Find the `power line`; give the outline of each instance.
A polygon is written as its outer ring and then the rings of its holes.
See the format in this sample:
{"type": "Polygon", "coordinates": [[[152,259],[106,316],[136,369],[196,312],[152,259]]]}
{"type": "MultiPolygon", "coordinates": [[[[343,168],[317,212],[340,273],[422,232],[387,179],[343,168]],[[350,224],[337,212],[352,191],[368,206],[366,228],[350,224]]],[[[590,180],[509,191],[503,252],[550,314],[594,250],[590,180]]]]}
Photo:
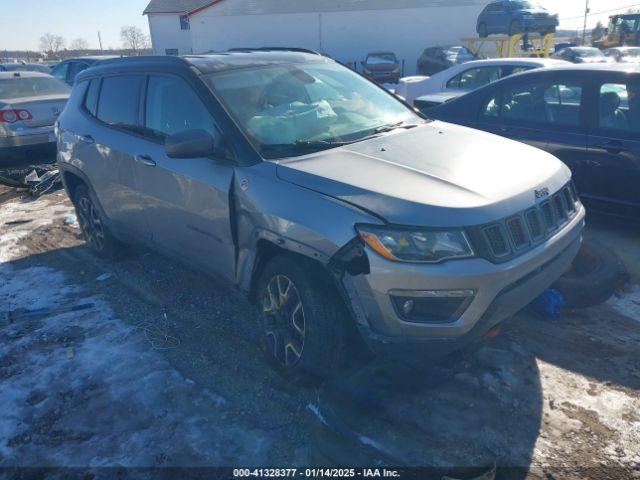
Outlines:
{"type": "MultiPolygon", "coordinates": [[[[597,12],[589,13],[588,16],[600,15],[602,14],[614,12],[616,11],[628,9],[636,7],[640,7],[640,2],[635,4],[621,7],[597,12]]],[[[568,20],[581,19],[585,16],[583,15],[579,15],[581,16],[569,17],[560,19],[561,21],[568,20]]]]}

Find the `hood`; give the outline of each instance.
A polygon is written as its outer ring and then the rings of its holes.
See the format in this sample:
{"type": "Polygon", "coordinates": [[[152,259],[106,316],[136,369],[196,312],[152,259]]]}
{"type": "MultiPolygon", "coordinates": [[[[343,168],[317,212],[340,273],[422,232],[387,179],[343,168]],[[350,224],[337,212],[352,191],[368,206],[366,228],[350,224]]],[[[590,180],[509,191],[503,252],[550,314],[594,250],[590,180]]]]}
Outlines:
{"type": "Polygon", "coordinates": [[[468,92],[468,90],[462,89],[454,91],[442,92],[433,93],[425,95],[419,97],[414,100],[416,102],[420,101],[424,102],[439,103],[445,103],[461,96],[468,92]]]}
{"type": "Polygon", "coordinates": [[[536,16],[550,16],[549,12],[545,9],[541,8],[531,8],[527,9],[521,9],[517,10],[518,13],[527,15],[536,16]]]}
{"type": "Polygon", "coordinates": [[[577,57],[576,59],[576,63],[588,64],[597,63],[610,63],[610,60],[605,57],[600,57],[596,56],[598,57],[577,57]]]}
{"type": "Polygon", "coordinates": [[[505,217],[535,205],[535,189],[547,188],[554,193],[571,178],[567,167],[554,157],[542,151],[511,140],[466,128],[437,121],[409,130],[399,130],[385,136],[343,147],[279,162],[277,170],[280,179],[355,205],[395,224],[441,227],[479,225],[505,217]]]}

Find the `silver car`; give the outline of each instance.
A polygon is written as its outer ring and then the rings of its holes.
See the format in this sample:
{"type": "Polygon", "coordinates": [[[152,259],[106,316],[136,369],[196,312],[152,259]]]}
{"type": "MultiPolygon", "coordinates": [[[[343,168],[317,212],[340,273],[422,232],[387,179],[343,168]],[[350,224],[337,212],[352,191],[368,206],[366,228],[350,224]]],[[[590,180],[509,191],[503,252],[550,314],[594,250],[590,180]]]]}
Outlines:
{"type": "Polygon", "coordinates": [[[31,163],[55,163],[56,153],[56,140],[54,134],[54,123],[64,108],[71,90],[68,86],[47,74],[35,72],[0,72],[0,168],[20,166],[31,163]]]}
{"type": "Polygon", "coordinates": [[[136,58],[108,61],[82,72],[58,124],[58,161],[69,196],[74,200],[85,239],[98,255],[115,257],[126,243],[142,243],[236,285],[257,304],[265,348],[287,372],[324,375],[341,366],[361,337],[374,352],[401,360],[415,360],[460,349],[527,305],[566,271],[580,247],[584,215],[566,166],[549,154],[521,144],[459,126],[425,120],[391,94],[338,63],[315,53],[272,49],[186,57],[136,58]]]}

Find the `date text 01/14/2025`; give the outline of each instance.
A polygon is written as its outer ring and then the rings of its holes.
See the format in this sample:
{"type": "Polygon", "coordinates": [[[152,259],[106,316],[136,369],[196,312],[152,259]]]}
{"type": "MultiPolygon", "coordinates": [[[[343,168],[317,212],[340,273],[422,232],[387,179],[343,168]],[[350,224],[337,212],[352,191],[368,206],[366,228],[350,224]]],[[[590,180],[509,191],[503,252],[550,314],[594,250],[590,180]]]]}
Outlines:
{"type": "Polygon", "coordinates": [[[360,469],[348,468],[343,469],[339,468],[308,468],[304,469],[288,468],[244,469],[241,468],[233,470],[233,478],[261,477],[270,478],[297,478],[355,478],[359,477],[364,478],[395,478],[401,476],[397,470],[379,468],[364,468],[360,469]]]}

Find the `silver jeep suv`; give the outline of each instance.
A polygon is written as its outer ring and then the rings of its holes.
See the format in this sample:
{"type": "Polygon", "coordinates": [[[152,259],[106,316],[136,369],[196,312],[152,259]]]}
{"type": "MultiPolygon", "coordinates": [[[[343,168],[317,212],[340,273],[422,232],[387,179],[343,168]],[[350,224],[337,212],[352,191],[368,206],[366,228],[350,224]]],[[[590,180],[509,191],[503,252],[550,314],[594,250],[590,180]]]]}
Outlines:
{"type": "Polygon", "coordinates": [[[406,360],[447,353],[477,339],[539,295],[567,269],[580,247],[584,213],[566,167],[553,156],[533,148],[478,131],[424,119],[400,100],[342,65],[312,52],[276,49],[232,52],[205,56],[128,58],[104,62],[81,73],[57,126],[58,160],[67,190],[76,207],[86,242],[100,255],[114,257],[125,243],[142,243],[236,285],[258,305],[266,350],[289,372],[308,371],[322,374],[335,370],[360,335],[373,352],[406,360]]]}

